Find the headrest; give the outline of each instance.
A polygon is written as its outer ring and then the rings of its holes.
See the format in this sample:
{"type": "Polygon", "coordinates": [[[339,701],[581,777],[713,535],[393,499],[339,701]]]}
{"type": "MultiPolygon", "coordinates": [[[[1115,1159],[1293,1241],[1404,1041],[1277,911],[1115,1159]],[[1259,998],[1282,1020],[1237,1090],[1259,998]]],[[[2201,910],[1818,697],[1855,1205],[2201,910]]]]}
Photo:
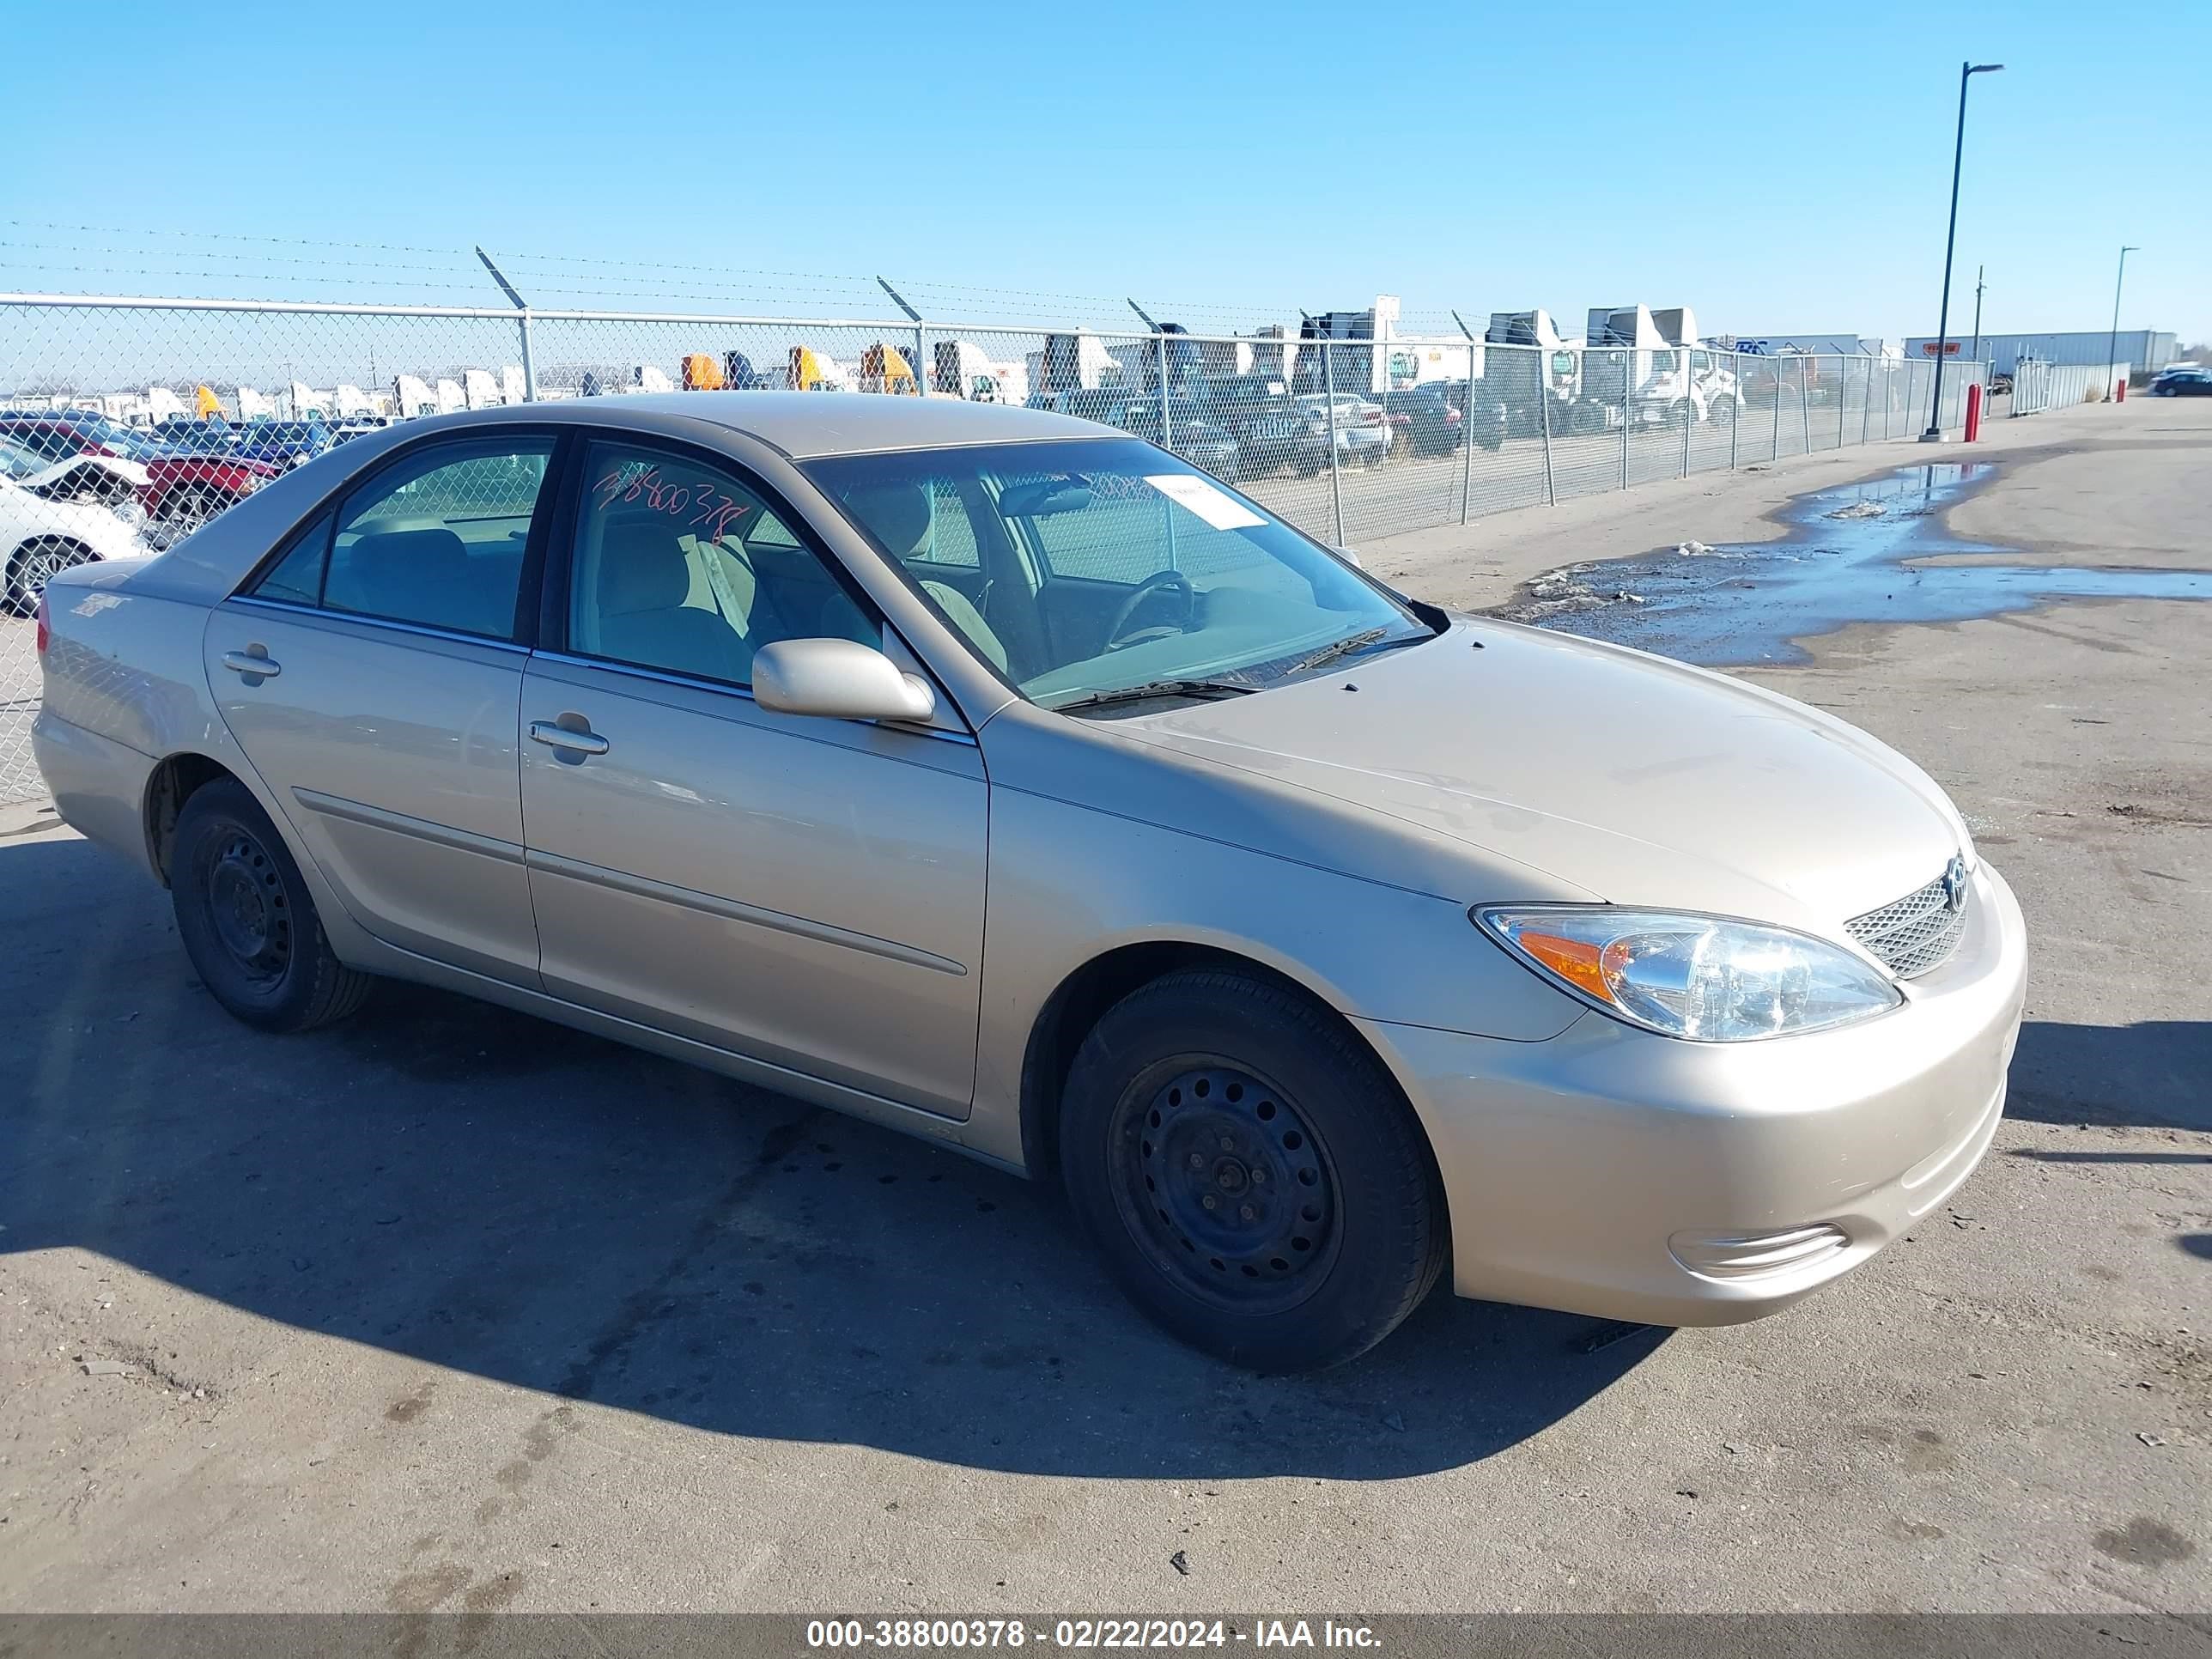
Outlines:
{"type": "Polygon", "coordinates": [[[468,575],[468,553],[458,534],[444,527],[423,527],[361,535],[351,545],[346,559],[356,571],[378,570],[380,581],[386,572],[419,580],[459,580],[468,575]]]}
{"type": "Polygon", "coordinates": [[[844,506],[881,544],[892,558],[905,560],[920,550],[932,526],[933,504],[930,489],[921,483],[896,481],[858,485],[844,496],[844,506]]]}
{"type": "Polygon", "coordinates": [[[603,526],[598,578],[599,611],[604,616],[674,609],[683,605],[690,591],[691,574],[682,541],[680,520],[664,514],[643,514],[610,518],[603,526]]]}

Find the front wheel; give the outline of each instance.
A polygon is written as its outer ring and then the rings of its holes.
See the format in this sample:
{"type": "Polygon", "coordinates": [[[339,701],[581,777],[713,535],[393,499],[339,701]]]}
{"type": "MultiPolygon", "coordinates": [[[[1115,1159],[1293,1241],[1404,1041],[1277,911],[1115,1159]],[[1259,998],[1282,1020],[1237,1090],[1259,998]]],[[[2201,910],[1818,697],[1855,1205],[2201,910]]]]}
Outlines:
{"type": "Polygon", "coordinates": [[[191,796],[178,817],[170,862],[173,901],[179,936],[195,969],[215,999],[240,1021],[273,1032],[301,1032],[343,1018],[360,1006],[373,982],[370,976],[342,964],[331,949],[305,882],[280,836],[249,791],[234,779],[208,783],[191,796]]]}
{"type": "Polygon", "coordinates": [[[1152,1318],[1189,1345],[1234,1364],[1277,1374],[1315,1369],[1350,1360],[1384,1339],[1435,1285],[1449,1246],[1443,1197],[1426,1141],[1410,1109],[1375,1059],[1336,1019],[1287,989],[1234,973],[1190,969],[1133,992],[1105,1015],[1077,1054],[1062,1105],[1061,1172],[1074,1206],[1121,1289],[1152,1318]]]}

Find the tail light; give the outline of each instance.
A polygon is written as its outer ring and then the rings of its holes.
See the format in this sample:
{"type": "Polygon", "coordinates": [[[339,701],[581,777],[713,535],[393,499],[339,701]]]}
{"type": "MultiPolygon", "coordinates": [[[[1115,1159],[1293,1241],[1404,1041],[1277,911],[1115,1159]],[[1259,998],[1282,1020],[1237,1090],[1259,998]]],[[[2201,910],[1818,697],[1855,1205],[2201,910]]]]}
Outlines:
{"type": "Polygon", "coordinates": [[[51,636],[50,601],[46,592],[42,590],[36,611],[35,634],[35,651],[42,661],[48,650],[51,636]]]}

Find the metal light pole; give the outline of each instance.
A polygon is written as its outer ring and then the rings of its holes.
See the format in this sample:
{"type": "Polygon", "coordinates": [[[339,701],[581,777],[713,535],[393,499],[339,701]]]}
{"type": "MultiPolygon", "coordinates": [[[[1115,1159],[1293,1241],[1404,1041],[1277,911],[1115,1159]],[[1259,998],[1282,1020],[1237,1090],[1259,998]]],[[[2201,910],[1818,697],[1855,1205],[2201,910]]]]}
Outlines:
{"type": "Polygon", "coordinates": [[[2111,331],[2108,339],[2108,359],[2106,385],[2106,395],[2108,401],[2112,395],[2113,377],[2117,368],[2117,325],[2120,309],[2122,288],[2124,284],[2125,261],[2128,252],[2142,250],[2136,246],[2124,246],[2119,252],[2118,272],[2116,279],[2115,299],[2111,331]]]}
{"type": "Polygon", "coordinates": [[[1952,270],[1963,144],[1963,134],[1968,83],[1972,74],[2000,71],[2004,65],[1962,64],[1956,135],[1954,140],[1954,165],[1942,292],[1940,310],[1930,422],[1921,440],[1924,442],[1941,442],[1942,387],[1944,351],[1948,344],[1948,303],[1952,270]]]}
{"type": "Polygon", "coordinates": [[[1983,297],[1985,289],[1985,265],[1978,265],[1978,274],[1972,345],[1970,354],[1970,361],[1979,362],[1979,352],[1983,297]]]}

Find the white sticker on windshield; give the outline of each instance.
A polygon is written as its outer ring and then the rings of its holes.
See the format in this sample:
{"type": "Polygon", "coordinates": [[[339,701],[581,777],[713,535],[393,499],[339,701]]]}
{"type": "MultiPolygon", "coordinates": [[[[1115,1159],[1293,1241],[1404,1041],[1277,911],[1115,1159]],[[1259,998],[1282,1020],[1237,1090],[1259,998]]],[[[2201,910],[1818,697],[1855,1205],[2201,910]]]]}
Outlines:
{"type": "Polygon", "coordinates": [[[1190,474],[1146,476],[1146,482],[1217,529],[1231,530],[1263,526],[1266,520],[1206,480],[1190,474]]]}

